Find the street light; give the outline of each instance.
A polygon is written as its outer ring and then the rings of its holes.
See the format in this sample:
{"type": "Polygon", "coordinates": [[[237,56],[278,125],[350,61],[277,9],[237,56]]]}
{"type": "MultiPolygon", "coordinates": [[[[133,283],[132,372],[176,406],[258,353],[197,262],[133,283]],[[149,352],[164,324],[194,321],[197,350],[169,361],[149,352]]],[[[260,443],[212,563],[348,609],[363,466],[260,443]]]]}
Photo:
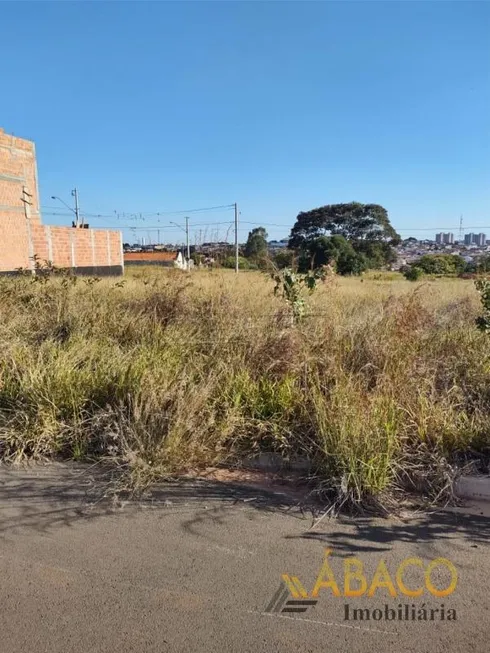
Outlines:
{"type": "Polygon", "coordinates": [[[60,201],[62,204],[72,212],[75,213],[74,209],[67,204],[60,198],[56,196],[51,196],[51,199],[60,201]]]}
{"type": "MultiPolygon", "coordinates": [[[[71,191],[72,196],[75,198],[75,207],[74,209],[71,207],[58,196],[51,196],[51,199],[60,201],[65,207],[75,214],[75,227],[78,228],[80,220],[79,219],[79,209],[78,192],[76,188],[71,191]]],[[[82,220],[82,228],[83,226],[83,218],[82,220]]]]}

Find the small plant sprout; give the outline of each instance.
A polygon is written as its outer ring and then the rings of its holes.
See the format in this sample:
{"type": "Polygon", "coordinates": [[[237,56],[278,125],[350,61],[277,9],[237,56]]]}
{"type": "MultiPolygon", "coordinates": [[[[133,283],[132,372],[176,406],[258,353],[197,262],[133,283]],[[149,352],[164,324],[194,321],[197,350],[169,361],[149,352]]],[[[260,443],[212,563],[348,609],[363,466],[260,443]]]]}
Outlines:
{"type": "Polygon", "coordinates": [[[270,274],[275,282],[274,294],[279,295],[284,299],[292,311],[294,321],[297,322],[304,318],[306,314],[306,308],[305,289],[310,294],[314,292],[318,280],[323,279],[325,275],[324,271],[320,269],[303,273],[296,272],[289,268],[285,268],[281,270],[275,270],[270,274]]]}

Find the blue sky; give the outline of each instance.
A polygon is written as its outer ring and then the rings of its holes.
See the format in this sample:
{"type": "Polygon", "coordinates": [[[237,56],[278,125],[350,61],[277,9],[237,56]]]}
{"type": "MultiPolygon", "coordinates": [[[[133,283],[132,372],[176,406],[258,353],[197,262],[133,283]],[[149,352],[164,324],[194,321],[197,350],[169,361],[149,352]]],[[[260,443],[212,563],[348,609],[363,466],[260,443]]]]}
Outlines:
{"type": "MultiPolygon", "coordinates": [[[[149,215],[166,212],[239,203],[242,241],[253,224],[266,224],[271,238],[287,237],[298,212],[329,203],[355,201],[379,203],[387,208],[393,224],[404,236],[434,235],[421,229],[456,228],[463,213],[465,227],[484,226],[490,229],[490,2],[457,2],[176,2],[67,2],[1,3],[2,61],[0,124],[5,130],[36,141],[42,206],[55,207],[51,194],[71,202],[70,191],[77,184],[84,212],[110,217],[89,220],[92,226],[134,225],[138,232],[124,231],[125,240],[148,235],[148,229],[160,227],[162,240],[180,241],[181,232],[168,222],[183,222],[183,214],[149,215]],[[128,215],[141,213],[146,220],[129,220],[128,215]]],[[[190,214],[194,235],[224,238],[232,214],[229,209],[190,214]]],[[[57,211],[45,208],[44,222],[67,223],[69,217],[48,215],[57,211]]]]}

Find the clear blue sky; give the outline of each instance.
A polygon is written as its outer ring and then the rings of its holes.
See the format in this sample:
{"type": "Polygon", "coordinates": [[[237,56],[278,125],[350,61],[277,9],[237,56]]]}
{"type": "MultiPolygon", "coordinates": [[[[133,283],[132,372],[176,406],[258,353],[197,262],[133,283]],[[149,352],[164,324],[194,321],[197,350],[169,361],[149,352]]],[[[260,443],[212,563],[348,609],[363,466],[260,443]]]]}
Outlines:
{"type": "MultiPolygon", "coordinates": [[[[457,226],[462,212],[466,226],[490,226],[490,2],[456,2],[184,2],[77,2],[1,3],[1,86],[0,125],[7,131],[36,141],[42,205],[53,207],[52,194],[71,202],[70,191],[77,184],[85,212],[106,215],[171,211],[239,202],[242,222],[278,224],[267,228],[272,238],[287,236],[298,212],[329,203],[355,201],[379,203],[387,208],[393,224],[404,236],[430,234],[416,229],[457,226]]],[[[178,229],[163,229],[170,220],[181,221],[183,215],[146,217],[146,222],[119,220],[140,227],[161,226],[165,241],[177,240],[178,229]]],[[[208,224],[232,219],[232,212],[192,213],[192,223],[208,224]]],[[[115,219],[90,219],[92,226],[117,225],[115,219]]],[[[46,208],[44,222],[66,223],[68,218],[49,216],[46,208]]],[[[251,225],[242,224],[239,240],[244,240],[251,225]]],[[[219,238],[224,237],[226,226],[220,226],[219,238]]],[[[127,228],[124,239],[135,240],[127,228]]]]}

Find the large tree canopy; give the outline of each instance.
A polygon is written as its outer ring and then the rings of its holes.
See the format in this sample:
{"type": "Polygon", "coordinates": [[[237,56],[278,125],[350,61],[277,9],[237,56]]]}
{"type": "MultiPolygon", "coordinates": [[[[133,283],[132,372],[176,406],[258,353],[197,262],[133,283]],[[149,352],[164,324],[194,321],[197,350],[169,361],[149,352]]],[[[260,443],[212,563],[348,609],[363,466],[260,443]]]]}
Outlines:
{"type": "Polygon", "coordinates": [[[340,235],[351,241],[381,241],[396,245],[400,238],[391,224],[386,209],[378,204],[363,204],[356,202],[346,204],[338,204],[328,205],[299,214],[291,231],[289,246],[293,248],[303,248],[307,242],[324,235],[340,235]]]}

